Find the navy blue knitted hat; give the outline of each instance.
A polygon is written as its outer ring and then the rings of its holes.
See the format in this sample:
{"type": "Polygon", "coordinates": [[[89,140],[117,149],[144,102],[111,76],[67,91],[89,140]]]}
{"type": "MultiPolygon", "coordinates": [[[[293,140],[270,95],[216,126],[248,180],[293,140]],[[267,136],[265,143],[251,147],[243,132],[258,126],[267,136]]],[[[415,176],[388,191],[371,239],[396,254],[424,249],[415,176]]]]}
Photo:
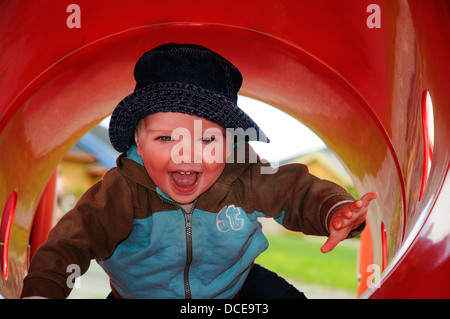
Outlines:
{"type": "Polygon", "coordinates": [[[223,57],[202,46],[187,44],[175,44],[171,43],[159,46],[145,53],[136,63],[134,74],[137,83],[134,92],[122,100],[117,106],[112,114],[109,129],[109,137],[114,148],[120,152],[127,151],[130,146],[134,144],[134,132],[137,122],[147,115],[159,112],[178,112],[198,116],[216,123],[226,128],[241,128],[245,131],[249,128],[254,128],[257,134],[249,134],[247,139],[268,142],[268,138],[253,120],[237,106],[237,95],[242,83],[242,76],[239,70],[223,57]]]}

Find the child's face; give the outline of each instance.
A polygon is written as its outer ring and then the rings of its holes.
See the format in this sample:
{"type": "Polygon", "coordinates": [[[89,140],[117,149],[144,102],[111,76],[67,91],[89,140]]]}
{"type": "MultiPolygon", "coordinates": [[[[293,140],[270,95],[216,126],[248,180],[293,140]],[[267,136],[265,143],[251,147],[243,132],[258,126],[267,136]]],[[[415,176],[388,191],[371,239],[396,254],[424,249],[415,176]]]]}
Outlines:
{"type": "Polygon", "coordinates": [[[230,151],[232,145],[226,142],[226,130],[221,126],[208,120],[196,116],[180,113],[162,112],[146,116],[139,122],[135,135],[138,155],[142,157],[144,165],[150,177],[161,190],[179,204],[187,204],[191,203],[214,184],[221,174],[225,166],[226,158],[230,151]]]}

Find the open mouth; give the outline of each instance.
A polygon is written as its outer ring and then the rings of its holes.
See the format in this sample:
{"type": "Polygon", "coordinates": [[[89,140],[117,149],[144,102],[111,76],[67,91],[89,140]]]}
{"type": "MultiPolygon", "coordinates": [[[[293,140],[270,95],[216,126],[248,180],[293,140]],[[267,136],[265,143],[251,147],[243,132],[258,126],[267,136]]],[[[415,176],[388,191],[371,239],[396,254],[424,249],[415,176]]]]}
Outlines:
{"type": "Polygon", "coordinates": [[[171,178],[172,184],[177,191],[182,192],[189,192],[193,191],[196,187],[197,186],[200,174],[199,172],[187,171],[175,171],[168,174],[172,177],[171,178]]]}

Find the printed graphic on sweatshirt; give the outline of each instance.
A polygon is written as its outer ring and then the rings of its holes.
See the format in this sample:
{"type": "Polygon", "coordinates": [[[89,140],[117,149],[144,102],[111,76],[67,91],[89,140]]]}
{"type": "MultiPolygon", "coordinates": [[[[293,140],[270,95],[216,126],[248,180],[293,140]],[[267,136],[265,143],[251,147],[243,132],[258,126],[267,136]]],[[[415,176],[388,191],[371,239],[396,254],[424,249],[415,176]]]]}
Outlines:
{"type": "Polygon", "coordinates": [[[217,229],[221,232],[227,232],[231,230],[236,231],[241,229],[244,225],[244,220],[242,217],[244,213],[242,209],[233,205],[223,207],[217,215],[216,219],[216,223],[217,229]]]}

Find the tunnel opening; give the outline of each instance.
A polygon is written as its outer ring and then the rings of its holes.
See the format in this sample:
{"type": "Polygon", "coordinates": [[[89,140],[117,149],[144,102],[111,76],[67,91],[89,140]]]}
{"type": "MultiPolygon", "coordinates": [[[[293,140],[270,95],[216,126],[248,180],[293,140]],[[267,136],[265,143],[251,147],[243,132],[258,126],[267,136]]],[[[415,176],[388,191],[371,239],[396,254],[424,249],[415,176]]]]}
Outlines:
{"type": "MultiPolygon", "coordinates": [[[[265,102],[293,116],[305,124],[319,136],[345,167],[354,183],[356,193],[369,189],[380,189],[379,185],[385,183],[397,194],[402,192],[401,180],[392,180],[391,176],[398,176],[398,164],[383,128],[370,106],[339,74],[305,52],[271,37],[246,30],[215,26],[198,34],[194,33],[194,39],[186,40],[186,29],[180,29],[176,26],[164,26],[165,32],[174,34],[173,38],[180,42],[201,42],[196,37],[222,38],[217,33],[224,33],[223,38],[229,38],[230,31],[235,37],[231,46],[211,40],[211,48],[218,48],[241,69],[245,77],[241,95],[265,102]],[[387,164],[392,175],[375,178],[375,173],[387,164]],[[248,48],[248,39],[256,37],[261,41],[253,41],[248,48]],[[374,146],[369,149],[365,148],[369,140],[374,146]],[[248,50],[243,53],[239,46],[247,46],[248,50]]],[[[19,142],[26,146],[29,156],[25,157],[13,153],[11,159],[17,157],[22,161],[21,166],[31,168],[30,180],[38,179],[42,183],[33,190],[40,192],[62,158],[77,141],[107,115],[121,98],[133,91],[131,70],[140,53],[153,46],[160,32],[158,28],[142,28],[123,33],[91,45],[69,55],[50,68],[32,83],[15,102],[23,108],[11,108],[8,125],[2,128],[10,134],[17,134],[19,142]],[[135,37],[151,39],[143,42],[134,42],[135,37]],[[87,66],[80,70],[79,65],[87,66]],[[46,127],[40,127],[45,121],[46,127]]],[[[389,221],[393,211],[401,209],[401,205],[393,209],[383,210],[387,213],[383,218],[389,221]]],[[[374,250],[374,260],[381,263],[381,253],[374,250]]],[[[374,209],[374,220],[379,220],[380,207],[374,209]]],[[[5,140],[6,147],[19,151],[8,145],[13,141],[5,140]]],[[[35,214],[31,206],[25,214],[35,214]]],[[[373,242],[380,240],[375,233],[373,242]]],[[[31,199],[34,193],[27,193],[31,199]]],[[[389,205],[398,200],[394,198],[389,205]]]]}
{"type": "MultiPolygon", "coordinates": [[[[265,103],[240,95],[238,105],[254,119],[258,124],[269,136],[272,143],[250,142],[262,158],[269,158],[273,165],[282,165],[293,163],[302,163],[307,165],[312,173],[321,178],[331,180],[343,186],[357,198],[359,197],[352,181],[341,161],[327,148],[325,144],[317,135],[295,118],[280,110],[265,103]]],[[[80,139],[63,158],[58,165],[57,191],[58,203],[57,208],[59,217],[73,207],[79,197],[89,186],[99,180],[102,174],[93,173],[93,167],[97,166],[97,172],[103,172],[111,167],[111,161],[99,160],[98,155],[108,152],[113,162],[119,153],[109,152],[113,149],[109,142],[107,129],[109,124],[108,116],[80,139]],[[102,149],[102,152],[95,152],[95,149],[102,149]],[[65,183],[63,188],[61,181],[65,183]],[[95,139],[91,138],[94,133],[95,139]]],[[[344,244],[343,252],[339,251],[336,255],[347,254],[347,259],[341,266],[337,266],[330,277],[336,278],[331,280],[323,280],[323,275],[297,272],[299,277],[303,276],[308,283],[303,283],[291,273],[284,273],[282,269],[279,275],[292,279],[302,289],[303,284],[305,292],[312,298],[320,298],[320,288],[322,296],[327,296],[331,298],[356,298],[357,274],[357,263],[356,252],[359,248],[359,238],[349,243],[344,244]],[[338,271],[339,267],[345,270],[338,271]]],[[[108,288],[109,284],[102,270],[91,262],[91,270],[80,278],[81,289],[75,289],[69,298],[88,298],[101,296],[108,288]]],[[[273,234],[273,241],[284,240],[279,238],[297,238],[298,249],[302,249],[302,243],[308,247],[319,243],[325,240],[283,230],[277,223],[271,223],[269,219],[261,218],[264,233],[273,234]]],[[[264,257],[263,262],[271,258],[278,258],[269,250],[268,257],[264,257]]],[[[312,255],[320,261],[320,254],[318,250],[312,255]]],[[[321,264],[326,265],[328,259],[324,258],[321,264]]],[[[269,261],[269,267],[274,263],[269,261]]]]}

